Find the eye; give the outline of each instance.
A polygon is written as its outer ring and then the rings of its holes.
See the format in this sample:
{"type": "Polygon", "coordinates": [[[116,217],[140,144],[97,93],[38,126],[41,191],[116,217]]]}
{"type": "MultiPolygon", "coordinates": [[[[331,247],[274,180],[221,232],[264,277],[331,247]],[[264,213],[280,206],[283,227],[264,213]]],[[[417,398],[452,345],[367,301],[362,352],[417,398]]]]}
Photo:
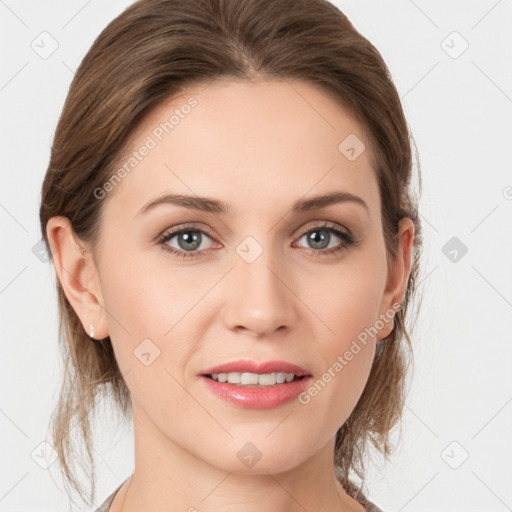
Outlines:
{"type": "Polygon", "coordinates": [[[163,235],[158,241],[163,247],[167,251],[180,257],[196,257],[199,250],[205,250],[204,244],[205,238],[211,238],[206,232],[195,227],[185,227],[163,235]],[[174,247],[168,244],[175,236],[178,247],[174,247]]]}
{"type": "Polygon", "coordinates": [[[305,238],[307,243],[311,246],[311,250],[315,253],[320,253],[321,256],[333,254],[343,250],[354,244],[354,238],[348,233],[346,233],[334,225],[326,223],[324,224],[313,228],[306,231],[300,236],[299,240],[305,238]],[[335,245],[330,245],[333,240],[332,234],[334,234],[334,238],[342,239],[342,242],[335,245]]]}
{"type": "MultiPolygon", "coordinates": [[[[325,223],[319,226],[311,228],[301,234],[299,238],[299,241],[305,238],[307,243],[312,247],[306,249],[315,255],[326,256],[336,253],[348,248],[356,243],[352,235],[341,230],[336,224],[325,223]],[[337,244],[332,246],[333,238],[342,240],[337,244]]],[[[179,229],[163,234],[157,241],[164,249],[172,254],[183,258],[200,256],[203,251],[207,250],[208,246],[206,239],[212,239],[213,237],[203,230],[193,226],[186,226],[179,229]],[[177,246],[169,244],[175,237],[177,246]]]]}

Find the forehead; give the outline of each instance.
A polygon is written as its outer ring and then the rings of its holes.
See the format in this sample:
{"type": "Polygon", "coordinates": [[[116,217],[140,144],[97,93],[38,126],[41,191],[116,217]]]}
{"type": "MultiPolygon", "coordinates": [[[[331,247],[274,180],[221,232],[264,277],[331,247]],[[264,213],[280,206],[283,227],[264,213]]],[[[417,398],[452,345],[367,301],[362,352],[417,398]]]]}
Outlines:
{"type": "Polygon", "coordinates": [[[333,190],[345,190],[364,197],[365,202],[377,204],[379,200],[372,153],[365,129],[331,96],[314,86],[300,81],[247,81],[222,79],[208,84],[197,84],[184,90],[152,111],[131,135],[127,150],[114,169],[124,167],[126,171],[112,198],[112,206],[138,210],[148,201],[165,191],[202,196],[217,197],[233,204],[235,211],[249,205],[264,210],[277,201],[288,203],[305,196],[333,190]]]}

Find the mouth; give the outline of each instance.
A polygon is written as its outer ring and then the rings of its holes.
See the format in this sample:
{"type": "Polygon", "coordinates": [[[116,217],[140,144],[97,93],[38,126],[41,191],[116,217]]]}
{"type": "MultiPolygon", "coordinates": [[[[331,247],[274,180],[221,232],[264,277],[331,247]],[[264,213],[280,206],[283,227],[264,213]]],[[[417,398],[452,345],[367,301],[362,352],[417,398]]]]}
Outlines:
{"type": "Polygon", "coordinates": [[[264,386],[288,383],[311,375],[307,370],[300,366],[283,361],[269,361],[261,362],[250,360],[240,360],[220,365],[204,370],[200,375],[222,383],[228,383],[238,385],[259,385],[264,386]]]}
{"type": "Polygon", "coordinates": [[[293,373],[277,372],[262,374],[247,372],[223,372],[221,373],[204,374],[203,376],[217,382],[223,383],[227,383],[242,387],[245,386],[263,386],[261,387],[280,385],[297,381],[306,378],[305,374],[300,376],[293,373]]]}
{"type": "Polygon", "coordinates": [[[306,389],[312,380],[312,375],[304,368],[287,362],[279,361],[258,362],[246,360],[241,360],[210,368],[200,374],[209,390],[222,399],[239,407],[257,409],[267,409],[280,406],[292,401],[300,393],[306,389]]]}

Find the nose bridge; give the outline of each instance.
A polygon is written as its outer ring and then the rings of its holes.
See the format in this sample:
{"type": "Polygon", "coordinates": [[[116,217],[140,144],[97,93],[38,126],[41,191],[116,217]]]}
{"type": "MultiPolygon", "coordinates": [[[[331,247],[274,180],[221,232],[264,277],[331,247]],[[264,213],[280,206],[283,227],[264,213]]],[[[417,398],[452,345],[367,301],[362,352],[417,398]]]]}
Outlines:
{"type": "Polygon", "coordinates": [[[254,236],[248,236],[235,248],[234,267],[230,281],[229,302],[225,319],[231,328],[245,328],[254,335],[270,334],[271,332],[284,326],[290,326],[293,322],[294,316],[293,294],[286,285],[287,277],[281,274],[281,266],[275,257],[276,251],[270,245],[272,236],[268,235],[261,244],[254,236]]]}

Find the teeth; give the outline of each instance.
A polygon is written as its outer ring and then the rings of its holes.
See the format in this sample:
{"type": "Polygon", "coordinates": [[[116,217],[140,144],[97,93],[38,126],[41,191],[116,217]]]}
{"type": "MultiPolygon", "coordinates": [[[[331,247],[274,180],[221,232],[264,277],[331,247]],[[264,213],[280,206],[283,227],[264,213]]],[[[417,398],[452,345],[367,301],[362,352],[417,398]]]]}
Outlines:
{"type": "Polygon", "coordinates": [[[233,384],[239,384],[241,381],[241,374],[238,372],[231,372],[227,374],[227,382],[233,384]]]}
{"type": "MultiPolygon", "coordinates": [[[[258,385],[261,379],[261,384],[267,385],[269,384],[267,381],[263,380],[265,376],[265,375],[258,376],[257,374],[251,373],[242,373],[239,381],[238,381],[234,383],[239,383],[243,385],[258,385]]],[[[272,381],[272,376],[268,376],[266,377],[269,377],[272,381]]],[[[270,385],[274,383],[270,382],[270,385]]]]}
{"type": "Polygon", "coordinates": [[[226,382],[242,386],[252,385],[269,386],[292,382],[296,376],[292,373],[281,373],[259,374],[244,372],[230,372],[228,373],[224,373],[212,374],[212,379],[222,383],[226,382]]]}

